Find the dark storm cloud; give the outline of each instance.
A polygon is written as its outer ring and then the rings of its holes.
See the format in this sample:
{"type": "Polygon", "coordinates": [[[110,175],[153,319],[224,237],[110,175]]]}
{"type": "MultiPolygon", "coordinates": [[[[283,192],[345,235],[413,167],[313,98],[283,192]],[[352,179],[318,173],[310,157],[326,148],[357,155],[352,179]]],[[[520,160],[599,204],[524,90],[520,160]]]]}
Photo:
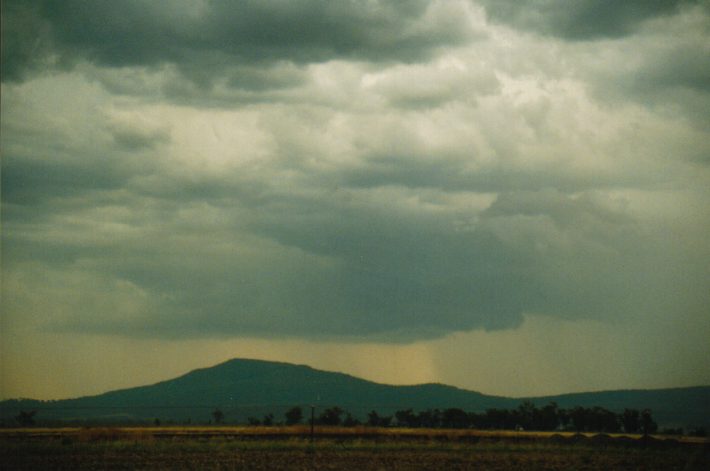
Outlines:
{"type": "Polygon", "coordinates": [[[165,208],[161,213],[168,226],[163,230],[155,227],[161,239],[123,240],[115,235],[106,247],[104,239],[91,243],[52,242],[35,245],[11,240],[7,246],[17,255],[28,254],[69,271],[78,263],[91,260],[91,270],[138,286],[158,302],[150,316],[132,320],[113,315],[93,318],[82,312],[91,302],[80,303],[84,307],[53,324],[55,328],[143,335],[173,336],[234,335],[329,337],[360,338],[386,336],[392,341],[439,336],[452,330],[509,328],[520,323],[528,283],[510,266],[504,245],[488,234],[451,234],[449,219],[404,214],[394,209],[354,208],[347,205],[288,199],[274,199],[271,204],[248,216],[230,217],[228,212],[220,212],[225,228],[212,225],[209,232],[217,237],[197,235],[203,232],[189,222],[175,239],[168,234],[181,224],[174,219],[183,208],[165,208]],[[263,242],[257,244],[258,253],[244,255],[219,233],[230,230],[230,219],[246,219],[263,242]],[[226,244],[226,251],[210,247],[211,243],[226,244]],[[178,239],[186,239],[187,246],[174,245],[178,239]],[[515,288],[517,296],[509,296],[508,288],[515,288]],[[196,239],[186,234],[195,231],[196,239]]]}
{"type": "Polygon", "coordinates": [[[524,2],[513,0],[480,0],[491,20],[511,25],[513,27],[572,40],[591,40],[605,38],[616,38],[628,35],[635,31],[637,27],[647,20],[676,13],[684,5],[700,3],[692,0],[633,0],[627,1],[605,0],[539,0],[524,2]]]}
{"type": "Polygon", "coordinates": [[[2,111],[3,273],[10,282],[14,317],[35,319],[39,328],[158,337],[242,336],[412,340],[468,330],[515,328],[531,312],[558,318],[608,320],[690,311],[707,298],[697,280],[706,279],[702,204],[707,202],[704,169],[694,166],[708,151],[701,120],[668,120],[675,108],[701,110],[707,87],[705,22],[675,3],[536,3],[537,7],[487,1],[490,18],[555,37],[537,36],[485,25],[482,10],[473,7],[461,16],[462,2],[256,2],[9,2],[3,2],[3,106],[2,111]],[[488,27],[489,36],[471,44],[473,30],[488,27]]]}
{"type": "Polygon", "coordinates": [[[621,103],[634,101],[648,107],[682,116],[699,125],[707,125],[710,116],[706,111],[710,103],[710,67],[706,58],[710,53],[710,43],[707,38],[710,30],[710,3],[681,9],[677,16],[659,18],[652,27],[642,28],[633,35],[614,41],[608,41],[603,44],[588,43],[576,49],[581,52],[577,66],[576,76],[590,84],[597,100],[616,106],[621,103]]]}
{"type": "Polygon", "coordinates": [[[142,129],[123,127],[120,126],[113,130],[113,137],[116,144],[119,148],[128,151],[137,151],[147,149],[151,149],[159,145],[169,142],[170,138],[168,134],[164,131],[158,130],[142,129]]]}
{"type": "Polygon", "coordinates": [[[647,176],[619,175],[610,175],[604,172],[590,172],[583,174],[552,164],[541,164],[535,168],[522,171],[513,165],[498,164],[476,168],[470,164],[476,157],[460,158],[454,157],[447,159],[435,160],[423,158],[395,156],[371,156],[363,166],[342,172],[340,179],[343,184],[357,188],[374,188],[390,185],[395,185],[415,189],[434,189],[450,192],[467,191],[471,192],[534,191],[555,188],[570,192],[604,188],[609,189],[630,186],[643,186],[652,183],[647,176]]]}
{"type": "Polygon", "coordinates": [[[706,40],[691,40],[687,38],[682,38],[675,43],[671,42],[661,47],[657,47],[654,54],[650,54],[632,72],[623,78],[625,82],[629,84],[632,89],[647,96],[676,90],[685,90],[695,93],[706,94],[710,92],[710,65],[706,59],[710,53],[710,42],[706,40]]]}
{"type": "MultiPolygon", "coordinates": [[[[628,224],[627,217],[588,198],[574,198],[552,191],[501,194],[477,222],[475,210],[442,211],[402,207],[391,198],[400,192],[374,189],[374,196],[353,188],[304,196],[285,193],[274,183],[249,190],[231,174],[204,183],[204,190],[157,175],[151,192],[136,193],[135,183],[122,182],[138,199],[130,206],[129,217],[109,220],[135,229],[140,238],[111,233],[102,238],[98,208],[83,219],[74,212],[88,208],[63,207],[56,216],[71,216],[72,225],[44,242],[5,237],[12,263],[37,260],[71,271],[79,264],[89,263],[87,269],[109,279],[118,279],[144,290],[152,300],[149,318],[86,317],[82,310],[98,308],[94,299],[79,302],[85,307],[54,323],[54,329],[181,337],[197,335],[320,336],[331,337],[384,337],[402,340],[440,336],[453,330],[510,328],[519,324],[525,311],[557,312],[570,317],[594,317],[603,308],[607,314],[621,294],[611,281],[612,265],[600,258],[595,246],[612,244],[611,251],[623,249],[605,235],[628,224]],[[246,255],[238,242],[246,233],[261,240],[246,255]],[[184,214],[192,207],[195,214],[218,214],[205,225],[184,214]],[[573,253],[559,252],[560,239],[573,238],[573,253]],[[147,214],[133,214],[147,203],[152,209],[147,214]],[[91,237],[73,235],[88,230],[91,237]]],[[[81,195],[108,209],[126,206],[126,198],[110,196],[115,183],[105,184],[105,197],[96,196],[94,183],[80,186],[80,173],[72,183],[74,200],[81,195]]],[[[22,234],[30,220],[10,218],[10,234],[22,234]]],[[[57,181],[51,197],[62,198],[57,181]]]]}
{"type": "Polygon", "coordinates": [[[390,341],[437,337],[456,330],[511,328],[521,324],[524,312],[544,312],[575,319],[623,316],[626,309],[638,309],[636,294],[645,279],[632,280],[636,267],[627,256],[633,244],[647,244],[628,216],[589,197],[574,198],[555,191],[504,193],[471,226],[460,228],[460,220],[473,214],[409,210],[379,199],[370,203],[341,197],[311,199],[274,197],[256,212],[233,211],[219,211],[221,221],[205,232],[189,221],[178,220],[186,205],[169,204],[160,210],[163,223],[141,233],[158,232],[155,239],[98,241],[92,244],[43,244],[43,249],[18,245],[13,252],[41,254],[70,270],[79,260],[91,260],[91,270],[140,288],[153,300],[151,316],[128,319],[115,315],[88,318],[80,310],[54,323],[53,329],[173,337],[236,335],[360,338],[386,338],[390,341]],[[261,241],[247,254],[222,235],[243,233],[245,223],[261,241]],[[169,235],[182,225],[179,235],[169,235]]]}
{"type": "MultiPolygon", "coordinates": [[[[230,66],[247,63],[267,63],[285,59],[299,63],[318,62],[339,58],[367,60],[414,60],[426,57],[437,48],[462,42],[470,37],[470,31],[455,6],[418,0],[395,2],[333,2],[317,0],[279,1],[211,1],[207,2],[151,1],[108,1],[24,2],[19,0],[3,2],[3,79],[18,80],[33,69],[40,69],[52,64],[68,66],[81,60],[111,67],[175,64],[184,75],[199,84],[208,87],[214,73],[230,66]]],[[[253,75],[235,79],[235,84],[255,81],[253,75]]]]}
{"type": "Polygon", "coordinates": [[[105,191],[123,186],[128,178],[128,174],[116,166],[109,171],[107,165],[95,166],[88,166],[77,163],[25,161],[4,155],[2,169],[2,177],[3,181],[2,190],[3,201],[12,204],[35,204],[41,200],[58,197],[66,197],[72,195],[84,195],[87,191],[98,190],[105,191]]]}

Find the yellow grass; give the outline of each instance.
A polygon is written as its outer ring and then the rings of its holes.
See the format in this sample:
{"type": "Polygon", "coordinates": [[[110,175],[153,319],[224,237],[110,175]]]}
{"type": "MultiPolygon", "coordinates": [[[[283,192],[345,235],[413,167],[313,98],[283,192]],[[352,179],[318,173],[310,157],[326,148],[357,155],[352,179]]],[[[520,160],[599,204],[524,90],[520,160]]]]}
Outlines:
{"type": "MultiPolygon", "coordinates": [[[[69,436],[84,440],[118,439],[122,438],[137,439],[146,439],[162,437],[211,437],[215,436],[252,437],[297,436],[308,437],[310,433],[310,425],[280,426],[226,426],[219,426],[100,427],[22,428],[8,428],[0,429],[0,437],[62,437],[69,436]]],[[[315,435],[319,437],[394,437],[432,439],[446,438],[451,440],[465,438],[511,439],[525,440],[530,439],[547,439],[553,436],[570,437],[576,436],[577,432],[549,432],[459,429],[385,428],[361,426],[349,427],[315,426],[315,435]]],[[[710,438],[704,437],[654,435],[658,439],[673,439],[687,443],[710,444],[710,438]]],[[[642,435],[634,434],[615,433],[606,435],[614,438],[625,437],[638,440],[642,435]]],[[[599,432],[580,434],[588,437],[599,436],[599,432]]]]}

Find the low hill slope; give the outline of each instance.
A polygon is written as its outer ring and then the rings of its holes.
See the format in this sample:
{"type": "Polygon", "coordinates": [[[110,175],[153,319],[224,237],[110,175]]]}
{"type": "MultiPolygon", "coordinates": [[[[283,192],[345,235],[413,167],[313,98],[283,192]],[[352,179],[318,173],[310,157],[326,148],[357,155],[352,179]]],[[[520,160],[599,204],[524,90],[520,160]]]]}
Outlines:
{"type": "Polygon", "coordinates": [[[543,405],[554,401],[562,408],[572,408],[577,406],[588,407],[601,406],[610,410],[620,412],[626,409],[652,409],[654,420],[666,427],[682,427],[686,428],[707,427],[710,423],[710,387],[706,386],[662,389],[648,390],[624,390],[578,393],[528,399],[537,405],[543,405]]]}
{"type": "MultiPolygon", "coordinates": [[[[411,408],[417,411],[432,408],[459,408],[469,411],[481,412],[490,408],[513,409],[524,399],[491,396],[440,384],[427,384],[408,386],[395,386],[376,383],[340,373],[317,370],[307,366],[256,360],[234,359],[209,368],[195,370],[177,378],[150,385],[113,391],[98,395],[57,401],[12,400],[0,402],[0,415],[7,423],[22,410],[37,410],[40,419],[138,421],[156,418],[166,421],[202,423],[208,421],[214,408],[222,409],[228,422],[245,422],[248,417],[259,417],[272,412],[279,421],[285,411],[296,405],[307,407],[314,404],[319,411],[327,407],[338,406],[363,419],[371,409],[383,414],[390,414],[397,410],[411,408]]],[[[531,398],[532,402],[543,405],[555,400],[561,408],[600,406],[617,412],[627,408],[650,408],[661,425],[681,426],[710,424],[710,387],[693,388],[640,391],[614,391],[531,398]]]]}

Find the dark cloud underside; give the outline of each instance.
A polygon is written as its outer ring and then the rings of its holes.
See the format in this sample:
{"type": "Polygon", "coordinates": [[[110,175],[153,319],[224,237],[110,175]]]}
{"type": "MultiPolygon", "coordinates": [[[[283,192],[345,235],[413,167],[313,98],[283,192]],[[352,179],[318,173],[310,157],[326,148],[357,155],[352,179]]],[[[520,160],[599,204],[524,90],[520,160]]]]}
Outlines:
{"type": "Polygon", "coordinates": [[[523,2],[512,0],[482,0],[488,14],[492,20],[510,25],[514,27],[573,40],[589,40],[605,38],[617,38],[631,34],[640,24],[651,19],[676,13],[681,6],[703,2],[688,0],[636,0],[626,1],[604,0],[538,0],[523,2]]]}
{"type": "Polygon", "coordinates": [[[332,2],[317,0],[275,1],[148,2],[133,0],[124,2],[71,0],[64,2],[3,1],[3,79],[18,80],[30,70],[54,63],[60,66],[68,66],[79,61],[89,61],[105,66],[154,66],[167,63],[176,64],[188,77],[208,79],[211,73],[201,74],[204,69],[217,70],[236,64],[265,63],[282,60],[298,62],[320,62],[338,58],[366,60],[415,60],[425,58],[436,48],[463,43],[472,35],[455,10],[437,13],[429,2],[420,0],[394,2],[332,2]]]}
{"type": "Polygon", "coordinates": [[[708,15],[701,2],[679,1],[329,1],[71,1],[2,2],[2,134],[3,300],[11,317],[40,329],[160,337],[243,336],[410,340],[439,337],[459,330],[516,328],[531,313],[562,319],[613,322],[629,319],[702,318],[707,308],[708,146],[708,15]]]}

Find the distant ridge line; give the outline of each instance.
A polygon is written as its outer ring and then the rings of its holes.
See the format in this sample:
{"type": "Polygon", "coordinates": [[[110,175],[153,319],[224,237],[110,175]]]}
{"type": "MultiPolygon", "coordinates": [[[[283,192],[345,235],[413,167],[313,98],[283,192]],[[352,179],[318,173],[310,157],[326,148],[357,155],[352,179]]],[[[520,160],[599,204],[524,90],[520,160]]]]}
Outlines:
{"type": "Polygon", "coordinates": [[[158,418],[175,421],[206,420],[211,409],[218,408],[229,411],[231,420],[244,420],[248,417],[258,417],[271,413],[280,416],[293,406],[306,406],[313,404],[320,408],[337,406],[362,419],[373,409],[382,414],[391,414],[398,410],[415,410],[457,408],[478,413],[491,409],[515,409],[525,400],[539,407],[555,402],[561,408],[599,406],[619,413],[626,409],[651,409],[658,424],[672,426],[710,426],[710,386],[699,386],[658,389],[626,389],[516,398],[491,395],[438,383],[403,385],[382,384],[344,373],[320,370],[309,366],[263,360],[234,358],[210,367],[194,369],[175,378],[147,385],[110,391],[97,395],[50,401],[40,401],[29,399],[12,399],[0,402],[0,418],[13,418],[22,410],[38,410],[45,419],[98,420],[102,417],[124,417],[141,422],[158,418]]]}

